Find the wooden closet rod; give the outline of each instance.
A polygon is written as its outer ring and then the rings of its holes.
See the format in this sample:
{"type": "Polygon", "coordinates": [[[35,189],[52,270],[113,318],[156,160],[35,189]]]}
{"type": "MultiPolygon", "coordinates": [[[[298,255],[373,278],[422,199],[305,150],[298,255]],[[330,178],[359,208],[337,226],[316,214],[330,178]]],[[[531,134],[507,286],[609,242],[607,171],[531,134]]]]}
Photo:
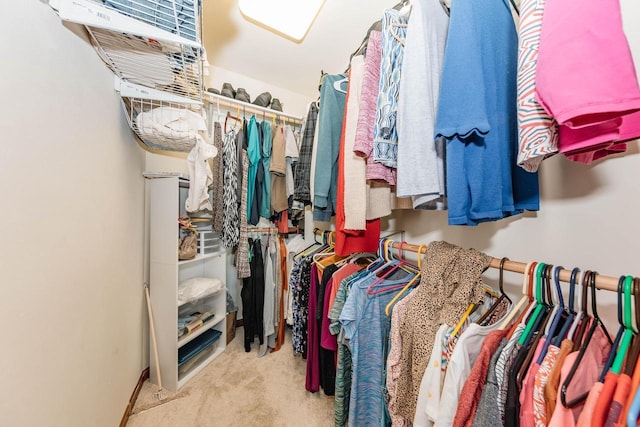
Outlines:
{"type": "MultiPolygon", "coordinates": [[[[619,278],[608,276],[598,274],[596,278],[596,288],[599,289],[617,292],[619,278]]],[[[419,252],[426,252],[426,246],[422,246],[422,251],[420,246],[414,244],[399,242],[393,242],[391,246],[396,249],[418,253],[419,252]]],[[[524,274],[527,264],[522,262],[514,261],[506,261],[503,268],[505,271],[509,271],[517,273],[524,274]]],[[[570,283],[571,270],[562,269],[560,273],[560,280],[563,282],[570,283]]],[[[491,268],[499,269],[500,263],[500,258],[496,258],[492,257],[490,263],[491,268]]],[[[317,234],[321,234],[322,230],[316,229],[313,231],[317,234]]]]}
{"type": "Polygon", "coordinates": [[[286,118],[288,122],[293,122],[297,125],[302,125],[302,119],[294,115],[259,106],[254,104],[248,103],[212,93],[205,93],[204,95],[206,100],[215,106],[219,105],[230,108],[234,110],[238,109],[242,111],[259,115],[265,115],[266,117],[279,119],[286,118]]]}
{"type": "MultiPolygon", "coordinates": [[[[276,227],[265,227],[261,228],[255,227],[250,227],[246,230],[249,232],[266,233],[275,232],[279,232],[279,229],[276,227]]],[[[287,233],[300,233],[299,227],[289,227],[287,233]]]]}

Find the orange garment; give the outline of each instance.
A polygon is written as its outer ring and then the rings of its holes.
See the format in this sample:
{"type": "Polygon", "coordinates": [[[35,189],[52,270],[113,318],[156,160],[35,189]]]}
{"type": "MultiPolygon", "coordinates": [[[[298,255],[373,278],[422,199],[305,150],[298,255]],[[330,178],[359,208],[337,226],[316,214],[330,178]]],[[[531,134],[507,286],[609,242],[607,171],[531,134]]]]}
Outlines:
{"type": "Polygon", "coordinates": [[[617,383],[620,375],[610,371],[606,375],[602,391],[596,403],[591,422],[591,426],[596,427],[601,427],[605,426],[609,410],[617,385],[617,383]]]}
{"type": "Polygon", "coordinates": [[[553,367],[544,391],[544,395],[546,406],[546,414],[547,420],[551,420],[554,412],[558,395],[558,390],[560,383],[560,379],[562,366],[567,356],[571,351],[574,343],[568,339],[564,339],[561,344],[559,353],[555,364],[553,367]]]}
{"type": "Polygon", "coordinates": [[[627,416],[630,407],[640,384],[640,358],[638,358],[635,365],[630,388],[630,393],[623,410],[623,420],[625,420],[627,416]]]}
{"type": "Polygon", "coordinates": [[[337,293],[340,284],[344,279],[358,271],[363,268],[357,264],[353,263],[349,263],[344,266],[334,273],[332,277],[334,282],[334,286],[332,286],[331,291],[329,297],[329,312],[331,312],[337,293]]]}
{"type": "Polygon", "coordinates": [[[279,321],[276,344],[275,348],[270,351],[273,352],[278,351],[284,343],[285,335],[285,306],[284,297],[288,288],[287,259],[287,252],[283,237],[279,237],[280,253],[281,283],[275,285],[280,287],[280,302],[279,321]]]}
{"type": "Polygon", "coordinates": [[[608,414],[605,426],[609,427],[624,426],[623,418],[624,412],[623,414],[624,405],[629,397],[631,385],[631,377],[627,374],[623,372],[618,379],[616,388],[608,414]]]}

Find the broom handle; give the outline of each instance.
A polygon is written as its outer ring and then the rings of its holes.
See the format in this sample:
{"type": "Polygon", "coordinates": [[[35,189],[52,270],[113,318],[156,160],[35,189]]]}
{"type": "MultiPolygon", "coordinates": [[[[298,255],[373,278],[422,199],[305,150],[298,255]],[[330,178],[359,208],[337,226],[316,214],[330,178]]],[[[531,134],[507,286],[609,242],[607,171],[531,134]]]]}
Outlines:
{"type": "Polygon", "coordinates": [[[145,283],[145,290],[146,298],[148,313],[150,324],[150,329],[154,356],[156,363],[156,372],[158,380],[158,385],[161,390],[162,388],[162,380],[159,363],[158,349],[157,346],[153,314],[150,299],[149,287],[145,283]]]}

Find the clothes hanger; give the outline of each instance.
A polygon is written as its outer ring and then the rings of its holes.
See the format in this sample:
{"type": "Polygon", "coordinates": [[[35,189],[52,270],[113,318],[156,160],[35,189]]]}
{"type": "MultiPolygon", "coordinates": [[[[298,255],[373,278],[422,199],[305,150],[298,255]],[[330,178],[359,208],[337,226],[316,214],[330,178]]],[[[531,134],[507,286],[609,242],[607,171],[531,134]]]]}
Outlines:
{"type": "Polygon", "coordinates": [[[508,258],[504,257],[500,260],[499,269],[499,285],[500,295],[497,301],[480,317],[476,323],[483,325],[483,322],[493,314],[497,308],[502,302],[504,299],[508,300],[509,304],[513,304],[511,300],[505,293],[503,287],[503,283],[504,265],[508,258]]]}
{"type": "MultiPolygon", "coordinates": [[[[627,426],[636,426],[638,418],[640,414],[640,388],[635,390],[631,390],[631,394],[633,397],[627,411],[627,426]]],[[[640,279],[634,277],[634,305],[636,316],[636,327],[640,327],[640,279]]]]}
{"type": "Polygon", "coordinates": [[[631,312],[632,308],[631,303],[631,289],[633,281],[633,276],[626,276],[624,283],[624,303],[623,305],[624,323],[625,330],[613,364],[611,367],[611,372],[618,374],[621,372],[625,358],[629,352],[629,348],[633,337],[635,335],[633,322],[631,312]]]}
{"type": "Polygon", "coordinates": [[[390,310],[399,299],[401,295],[403,295],[405,291],[409,288],[421,277],[422,267],[421,255],[422,249],[427,247],[427,245],[421,244],[418,249],[417,253],[418,253],[417,261],[418,265],[419,273],[414,276],[393,298],[387,305],[385,309],[385,313],[388,317],[390,314],[390,310]]]}
{"type": "Polygon", "coordinates": [[[526,346],[527,341],[533,331],[533,328],[536,322],[546,308],[544,301],[544,290],[542,284],[543,280],[542,275],[546,269],[547,265],[543,263],[539,263],[535,272],[535,287],[536,291],[535,296],[535,308],[533,313],[528,321],[524,331],[519,340],[520,345],[526,346]]]}
{"type": "MultiPolygon", "coordinates": [[[[367,295],[375,295],[388,292],[405,286],[406,283],[399,284],[395,283],[388,286],[383,286],[376,289],[376,286],[402,266],[406,266],[411,267],[411,264],[402,258],[402,246],[405,242],[401,242],[398,251],[398,258],[394,258],[390,252],[389,254],[391,259],[394,263],[389,269],[385,271],[383,275],[374,281],[367,289],[367,295]]],[[[420,269],[413,272],[414,276],[410,278],[404,278],[410,280],[420,273],[420,269]]],[[[386,247],[385,249],[387,250],[392,241],[387,240],[386,247]]]]}
{"type": "Polygon", "coordinates": [[[568,334],[569,329],[572,325],[576,315],[574,308],[575,289],[576,279],[577,275],[580,270],[577,268],[573,268],[570,278],[570,288],[567,315],[568,316],[560,331],[553,342],[553,346],[559,347],[564,339],[568,334]]]}
{"type": "Polygon", "coordinates": [[[568,315],[565,307],[559,278],[560,272],[563,268],[562,266],[555,266],[553,272],[554,282],[555,286],[557,303],[551,315],[552,321],[547,323],[548,326],[545,332],[547,338],[542,348],[537,360],[537,364],[541,365],[547,353],[549,347],[552,343],[557,331],[561,324],[560,322],[567,319],[568,315]]]}
{"type": "Polygon", "coordinates": [[[584,273],[586,278],[583,282],[583,287],[586,283],[591,288],[592,310],[592,318],[591,325],[587,334],[581,345],[578,355],[567,376],[561,387],[561,403],[567,408],[572,408],[582,403],[588,397],[588,391],[584,393],[576,398],[569,401],[567,397],[567,391],[575,375],[579,365],[597,328],[601,327],[610,344],[613,344],[604,324],[599,317],[597,311],[596,290],[595,286],[596,282],[597,272],[588,271],[584,273]]]}
{"type": "MultiPolygon", "coordinates": [[[[242,123],[242,119],[236,116],[232,116],[230,112],[228,110],[225,119],[224,126],[225,134],[227,131],[227,126],[229,119],[235,120],[232,128],[235,132],[237,123],[242,123]]],[[[239,117],[239,106],[238,108],[238,115],[239,117]]]]}
{"type": "Polygon", "coordinates": [[[587,305],[587,293],[589,289],[589,282],[591,274],[591,271],[587,270],[582,276],[581,284],[582,292],[582,299],[581,308],[582,318],[574,332],[572,339],[574,343],[572,351],[579,351],[585,332],[588,328],[591,322],[592,316],[588,314],[587,305]]]}
{"type": "MultiPolygon", "coordinates": [[[[523,276],[523,283],[522,292],[523,296],[520,300],[503,321],[499,328],[504,329],[508,327],[513,319],[520,313],[521,315],[514,323],[514,328],[519,323],[519,319],[524,315],[527,310],[521,311],[523,308],[527,307],[532,301],[532,294],[529,288],[531,282],[529,279],[529,274],[532,268],[534,268],[536,264],[535,262],[530,262],[525,266],[525,270],[523,276]]],[[[508,335],[509,339],[512,334],[511,330],[508,335]]]]}
{"type": "MultiPolygon", "coordinates": [[[[574,338],[575,332],[580,324],[582,319],[584,315],[584,310],[582,305],[576,313],[572,323],[567,334],[567,338],[575,342],[574,338]]],[[[572,280],[574,277],[573,271],[575,271],[580,273],[580,278],[576,279],[575,283],[573,283],[573,288],[570,288],[570,292],[575,289],[575,285],[580,284],[582,280],[583,274],[578,268],[574,268],[572,272],[572,280]]],[[[573,304],[573,298],[571,302],[573,304]]]]}
{"type": "MultiPolygon", "coordinates": [[[[539,316],[533,320],[533,324],[528,323],[527,327],[531,326],[529,335],[520,343],[525,348],[529,348],[523,363],[518,370],[516,377],[516,383],[518,390],[522,389],[523,381],[529,369],[539,342],[543,335],[543,331],[550,319],[550,305],[547,300],[547,296],[551,295],[550,277],[553,266],[549,265],[544,265],[537,290],[543,295],[536,295],[536,299],[541,301],[541,305],[535,307],[537,311],[540,306],[541,308],[539,316]],[[542,287],[542,281],[546,286],[542,287]]],[[[530,322],[535,317],[531,316],[530,322]]]]}
{"type": "Polygon", "coordinates": [[[333,83],[333,87],[336,91],[347,94],[346,93],[348,92],[344,89],[342,89],[342,84],[344,83],[348,83],[348,77],[345,77],[345,78],[338,80],[333,83]]]}
{"type": "MultiPolygon", "coordinates": [[[[629,348],[630,344],[635,335],[633,331],[633,321],[631,313],[631,287],[634,279],[630,276],[624,278],[624,287],[623,322],[625,330],[612,365],[605,375],[603,383],[603,391],[597,400],[592,421],[592,425],[605,425],[605,421],[609,426],[610,424],[607,419],[610,414],[611,404],[614,398],[615,391],[623,367],[625,358],[630,357],[629,348]]],[[[595,280],[591,283],[595,288],[595,280]]],[[[611,425],[617,422],[617,416],[615,420],[611,425]]]]}

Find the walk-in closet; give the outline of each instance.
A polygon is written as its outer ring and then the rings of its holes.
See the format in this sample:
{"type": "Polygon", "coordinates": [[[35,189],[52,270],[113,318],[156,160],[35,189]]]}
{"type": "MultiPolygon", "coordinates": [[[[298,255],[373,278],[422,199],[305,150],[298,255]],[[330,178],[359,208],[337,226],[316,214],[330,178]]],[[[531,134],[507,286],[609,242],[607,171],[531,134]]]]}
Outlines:
{"type": "Polygon", "coordinates": [[[351,427],[640,426],[640,4],[633,0],[308,0],[26,0],[9,2],[1,30],[3,63],[0,165],[3,223],[0,257],[0,318],[6,327],[1,361],[0,426],[105,427],[347,426],[351,427]]]}

